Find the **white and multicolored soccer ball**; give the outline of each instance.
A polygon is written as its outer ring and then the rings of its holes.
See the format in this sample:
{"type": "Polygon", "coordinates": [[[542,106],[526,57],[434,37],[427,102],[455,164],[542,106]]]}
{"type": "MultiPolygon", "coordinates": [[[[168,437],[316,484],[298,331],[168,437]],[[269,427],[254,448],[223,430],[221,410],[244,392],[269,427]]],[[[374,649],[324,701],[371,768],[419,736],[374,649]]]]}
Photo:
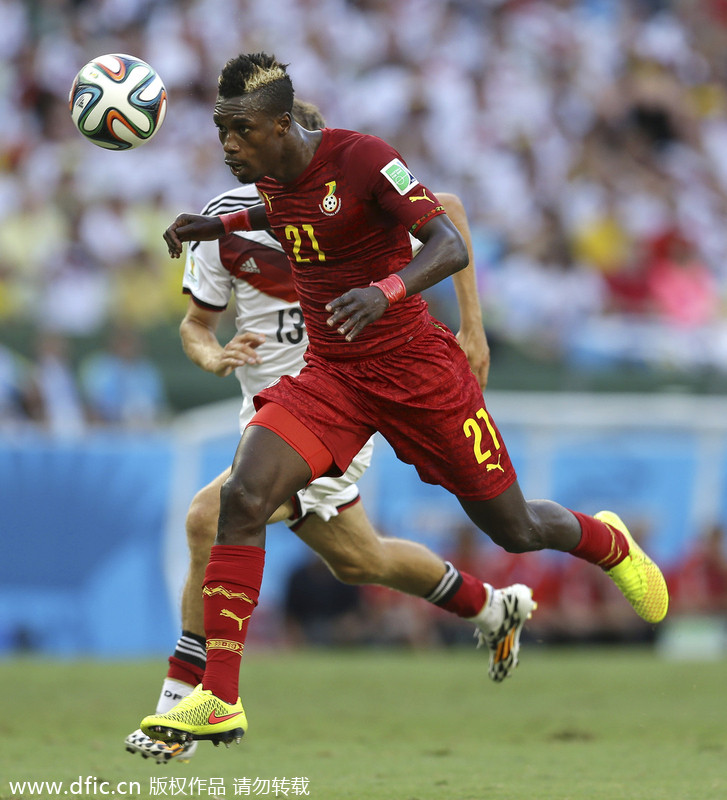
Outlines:
{"type": "Polygon", "coordinates": [[[148,63],[136,57],[124,54],[107,54],[95,58],[82,67],[74,80],[69,96],[69,106],[73,122],[82,135],[98,146],[112,150],[124,150],[136,147],[150,140],[162,125],[167,109],[167,92],[159,75],[148,63]]]}

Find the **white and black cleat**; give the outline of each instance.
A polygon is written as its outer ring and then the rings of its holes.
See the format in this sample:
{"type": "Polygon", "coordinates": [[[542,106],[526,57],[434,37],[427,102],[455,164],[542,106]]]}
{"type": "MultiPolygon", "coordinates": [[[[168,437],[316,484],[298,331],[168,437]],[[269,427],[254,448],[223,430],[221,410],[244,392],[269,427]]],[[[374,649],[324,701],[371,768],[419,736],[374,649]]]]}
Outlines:
{"type": "Polygon", "coordinates": [[[144,759],[151,758],[161,765],[175,760],[180,763],[187,763],[195,753],[198,744],[191,740],[183,742],[154,740],[138,729],[125,738],[125,749],[132,754],[139,753],[144,759]]]}
{"type": "Polygon", "coordinates": [[[521,584],[515,584],[506,588],[493,590],[487,604],[477,617],[472,619],[476,627],[475,636],[478,640],[478,648],[487,646],[489,653],[489,663],[488,674],[493,681],[500,682],[510,675],[518,664],[521,631],[526,621],[531,618],[538,604],[533,600],[531,587],[521,584]]]}

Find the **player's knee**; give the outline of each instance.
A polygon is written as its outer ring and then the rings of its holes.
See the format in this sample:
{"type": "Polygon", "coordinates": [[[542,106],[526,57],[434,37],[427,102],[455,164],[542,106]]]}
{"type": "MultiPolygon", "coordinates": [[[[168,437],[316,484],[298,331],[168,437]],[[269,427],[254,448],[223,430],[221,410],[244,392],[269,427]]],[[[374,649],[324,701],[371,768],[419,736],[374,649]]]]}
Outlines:
{"type": "Polygon", "coordinates": [[[344,556],[339,556],[329,557],[327,562],[334,576],[340,581],[347,584],[358,585],[371,583],[375,582],[371,571],[364,559],[352,554],[347,554],[344,556]]]}
{"type": "Polygon", "coordinates": [[[213,499],[209,490],[202,490],[194,498],[187,513],[185,525],[189,549],[193,552],[208,552],[214,542],[217,530],[217,523],[219,515],[219,505],[216,492],[213,499]]]}
{"type": "Polygon", "coordinates": [[[387,560],[384,552],[380,546],[381,541],[378,537],[365,543],[361,543],[359,547],[326,554],[326,560],[335,576],[344,583],[353,584],[385,584],[387,579],[387,560]]]}
{"type": "Polygon", "coordinates": [[[264,495],[251,489],[242,481],[235,480],[232,475],[222,485],[220,495],[220,518],[235,524],[241,530],[248,528],[252,530],[265,526],[270,515],[269,503],[265,502],[264,495]]]}
{"type": "Polygon", "coordinates": [[[509,527],[504,531],[497,531],[489,534],[493,541],[508,552],[515,554],[535,551],[543,549],[544,544],[540,535],[537,529],[526,526],[521,527],[509,527]]]}

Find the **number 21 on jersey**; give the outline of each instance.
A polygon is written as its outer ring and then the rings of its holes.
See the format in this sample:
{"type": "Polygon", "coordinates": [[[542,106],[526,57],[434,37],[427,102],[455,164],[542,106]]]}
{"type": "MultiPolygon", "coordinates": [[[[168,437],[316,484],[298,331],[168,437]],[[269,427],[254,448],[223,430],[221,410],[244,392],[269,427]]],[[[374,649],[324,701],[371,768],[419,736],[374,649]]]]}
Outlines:
{"type": "Polygon", "coordinates": [[[325,254],[320,250],[313,226],[309,224],[304,224],[299,228],[293,225],[287,225],[285,229],[286,239],[292,242],[293,246],[293,255],[297,263],[310,263],[313,258],[322,263],[326,260],[325,254]],[[310,256],[303,255],[303,252],[309,252],[313,250],[310,256]]]}
{"type": "MultiPolygon", "coordinates": [[[[478,464],[485,463],[491,458],[493,454],[491,449],[483,450],[483,438],[485,434],[480,421],[484,421],[486,429],[495,451],[499,451],[502,447],[494,427],[487,412],[484,408],[480,408],[475,415],[477,419],[473,418],[466,419],[463,425],[463,431],[468,439],[473,437],[473,446],[474,454],[478,464]]],[[[498,470],[505,472],[503,468],[500,464],[499,456],[496,463],[487,463],[486,466],[487,471],[498,470]]]]}

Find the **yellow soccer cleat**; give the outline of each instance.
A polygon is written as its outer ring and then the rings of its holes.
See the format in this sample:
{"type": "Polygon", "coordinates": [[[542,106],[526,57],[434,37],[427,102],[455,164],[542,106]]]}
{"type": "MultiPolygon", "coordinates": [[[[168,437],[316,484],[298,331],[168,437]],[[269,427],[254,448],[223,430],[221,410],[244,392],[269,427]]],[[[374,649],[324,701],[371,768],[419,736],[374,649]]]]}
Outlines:
{"type": "Polygon", "coordinates": [[[634,540],[624,523],[614,512],[602,511],[594,515],[596,519],[621,531],[629,542],[629,553],[621,562],[606,572],[635,610],[646,622],[657,623],[664,618],[668,610],[669,598],[668,589],[661,570],[644,552],[634,540]]]}
{"type": "Polygon", "coordinates": [[[227,745],[234,741],[239,742],[246,731],[248,726],[247,719],[239,697],[235,704],[229,704],[214,696],[211,691],[203,689],[201,683],[191,693],[165,714],[150,715],[144,718],[140,725],[141,731],[152,739],[168,742],[185,742],[198,739],[211,741],[218,745],[221,741],[227,745]]]}

